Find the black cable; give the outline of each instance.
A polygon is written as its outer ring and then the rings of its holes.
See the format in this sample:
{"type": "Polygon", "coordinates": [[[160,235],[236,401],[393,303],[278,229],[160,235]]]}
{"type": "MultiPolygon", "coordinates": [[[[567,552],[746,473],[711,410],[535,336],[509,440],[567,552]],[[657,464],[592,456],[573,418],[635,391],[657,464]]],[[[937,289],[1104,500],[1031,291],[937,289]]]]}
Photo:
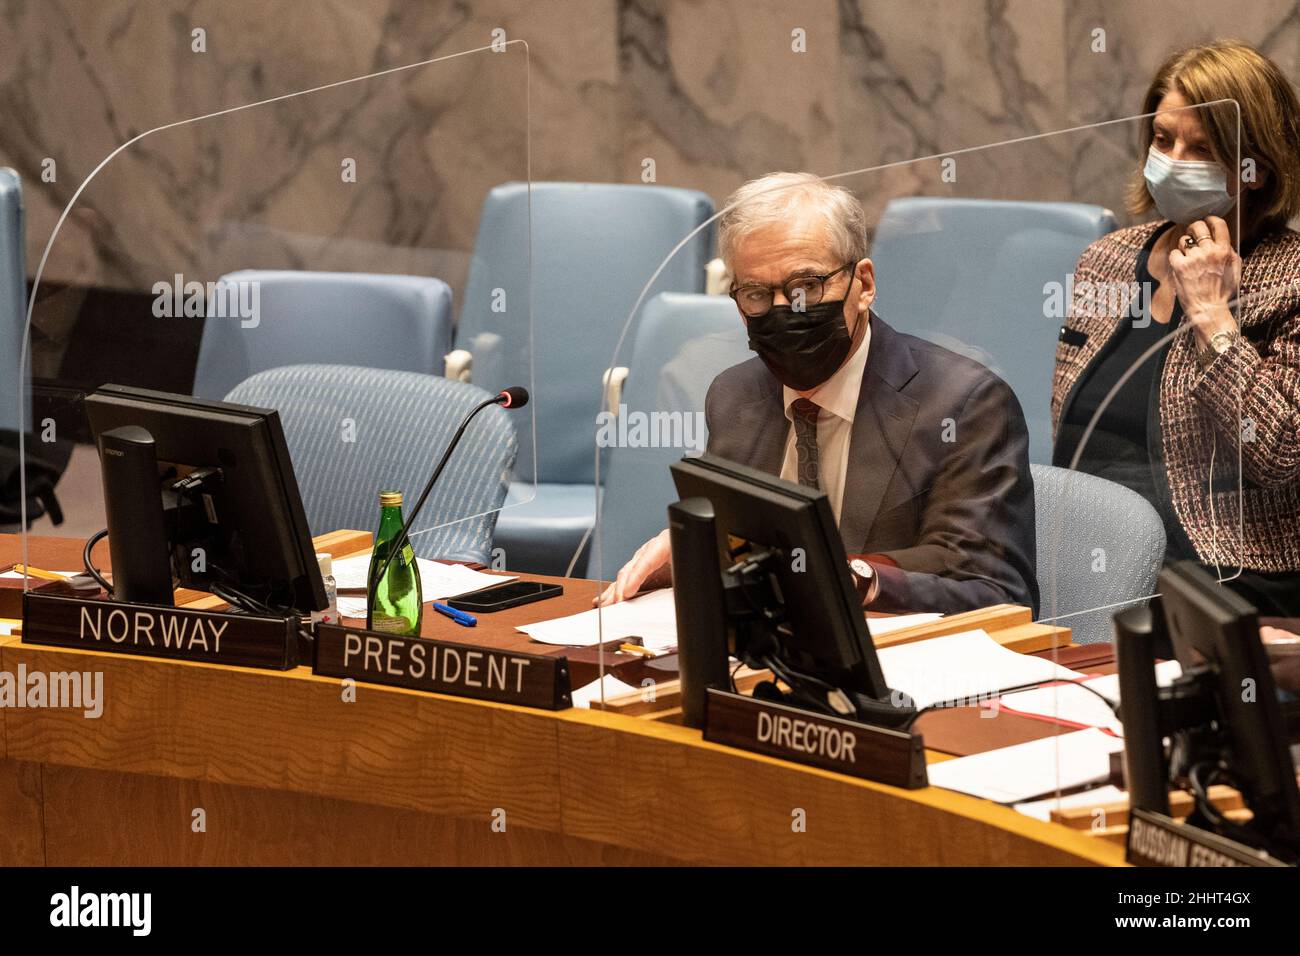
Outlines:
{"type": "Polygon", "coordinates": [[[211,582],[208,587],[212,593],[233,606],[238,607],[250,613],[277,616],[273,610],[262,602],[229,585],[218,582],[211,582]]]}
{"type": "MultiPolygon", "coordinates": [[[[448,445],[400,531],[393,541],[392,546],[377,574],[367,583],[382,581],[393,561],[410,542],[409,533],[421,511],[430,493],[446,466],[461,437],[478,413],[488,407],[499,404],[504,400],[505,392],[478,404],[462,422],[448,445]]],[[[416,556],[412,545],[412,563],[415,563],[416,556]]]]}
{"type": "Polygon", "coordinates": [[[113,593],[112,587],[96,568],[92,559],[92,550],[97,543],[108,535],[108,530],[104,529],[89,537],[83,549],[83,564],[85,572],[97,582],[112,599],[113,593]]]}
{"type": "Polygon", "coordinates": [[[1207,767],[1211,768],[1212,777],[1216,768],[1206,762],[1199,762],[1191,767],[1188,772],[1188,779],[1197,808],[1200,812],[1216,829],[1224,827],[1228,822],[1213,803],[1208,792],[1210,781],[1202,780],[1202,774],[1207,767]]]}
{"type": "MultiPolygon", "coordinates": [[[[1042,681],[1007,688],[997,691],[995,698],[988,699],[999,699],[1005,695],[1022,691],[1036,689],[1056,683],[1075,686],[1085,690],[1104,701],[1117,719],[1121,719],[1118,704],[1094,688],[1088,686],[1082,681],[1062,681],[1058,678],[1050,678],[1042,681]]],[[[910,730],[914,723],[923,715],[929,712],[948,708],[952,706],[970,706],[966,702],[940,701],[920,709],[908,720],[903,729],[910,730]]]]}
{"type": "MultiPolygon", "coordinates": [[[[253,613],[279,617],[289,613],[250,595],[226,581],[215,581],[209,583],[209,590],[228,603],[253,613]]],[[[214,565],[213,569],[224,574],[221,569],[214,565]]]]}
{"type": "MultiPolygon", "coordinates": [[[[915,714],[907,720],[901,729],[906,732],[910,732],[913,726],[920,717],[927,713],[938,710],[945,709],[949,706],[945,703],[936,703],[916,710],[915,714]]],[[[900,692],[907,696],[905,692],[900,692]]]]}
{"type": "Polygon", "coordinates": [[[741,668],[746,666],[744,660],[738,658],[736,665],[730,672],[729,677],[730,690],[734,693],[738,693],[735,682],[736,675],[741,668]]]}

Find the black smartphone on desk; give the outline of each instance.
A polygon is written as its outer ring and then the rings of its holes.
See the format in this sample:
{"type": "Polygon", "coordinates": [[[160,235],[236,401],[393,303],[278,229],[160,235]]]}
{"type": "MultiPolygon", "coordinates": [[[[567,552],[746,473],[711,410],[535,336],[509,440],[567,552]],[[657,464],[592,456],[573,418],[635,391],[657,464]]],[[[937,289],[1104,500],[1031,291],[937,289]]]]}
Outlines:
{"type": "Polygon", "coordinates": [[[444,602],[457,610],[478,614],[494,612],[557,596],[563,593],[562,585],[528,581],[512,581],[448,599],[444,602]]]}

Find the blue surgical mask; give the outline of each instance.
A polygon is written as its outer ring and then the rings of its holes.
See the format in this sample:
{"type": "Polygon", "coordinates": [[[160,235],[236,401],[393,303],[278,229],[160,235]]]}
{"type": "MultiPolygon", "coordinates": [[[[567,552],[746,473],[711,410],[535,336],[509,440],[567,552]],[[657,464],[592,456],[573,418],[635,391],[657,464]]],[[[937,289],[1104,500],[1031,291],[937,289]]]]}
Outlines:
{"type": "Polygon", "coordinates": [[[1161,216],[1176,223],[1186,224],[1210,215],[1224,216],[1234,207],[1235,199],[1227,192],[1227,177],[1223,168],[1216,162],[1172,160],[1153,145],[1149,150],[1144,172],[1147,187],[1161,216]]]}

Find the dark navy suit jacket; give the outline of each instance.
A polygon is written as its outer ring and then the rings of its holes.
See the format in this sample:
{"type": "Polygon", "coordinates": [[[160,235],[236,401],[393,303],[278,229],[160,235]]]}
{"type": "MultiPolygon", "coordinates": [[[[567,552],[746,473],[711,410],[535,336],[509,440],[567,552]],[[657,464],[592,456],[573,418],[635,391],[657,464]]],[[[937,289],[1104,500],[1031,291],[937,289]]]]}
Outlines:
{"type": "MultiPolygon", "coordinates": [[[[958,612],[1000,603],[1039,604],[1035,570],[1035,516],[1026,424],[1017,398],[1007,384],[978,362],[921,339],[896,331],[873,313],[868,357],[853,423],[840,519],[840,531],[847,554],[867,556],[881,580],[873,610],[958,612]]],[[[785,416],[782,386],[757,356],[717,375],[705,397],[709,452],[773,474],[780,473],[789,424],[785,416]]]]}

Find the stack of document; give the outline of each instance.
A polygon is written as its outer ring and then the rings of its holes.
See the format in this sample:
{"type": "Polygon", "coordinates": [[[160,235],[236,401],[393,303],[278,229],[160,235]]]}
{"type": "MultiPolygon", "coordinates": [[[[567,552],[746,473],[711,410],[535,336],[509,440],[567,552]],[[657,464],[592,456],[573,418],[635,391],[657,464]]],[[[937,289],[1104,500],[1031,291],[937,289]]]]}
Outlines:
{"type": "MultiPolygon", "coordinates": [[[[593,646],[600,642],[639,636],[648,649],[666,653],[677,648],[676,622],[672,588],[651,592],[597,611],[593,610],[564,617],[521,626],[517,629],[542,643],[577,646],[593,646]]],[[[920,613],[887,618],[874,618],[869,621],[870,634],[878,635],[939,619],[943,615],[936,613],[920,613]]]]}
{"type": "Polygon", "coordinates": [[[927,768],[930,784],[1006,804],[1026,802],[1061,790],[1068,790],[1106,779],[1110,776],[1110,755],[1123,749],[1123,741],[1094,727],[933,764],[927,768]]]}
{"type": "Polygon", "coordinates": [[[602,680],[593,681],[584,686],[573,691],[571,697],[573,707],[590,708],[593,701],[619,697],[639,691],[639,688],[622,681],[610,674],[606,674],[602,680]]]}
{"type": "MultiPolygon", "coordinates": [[[[1118,674],[1086,678],[1075,683],[1056,684],[1006,695],[1000,699],[997,706],[1020,714],[1049,719],[1080,727],[1095,727],[1117,734],[1122,734],[1122,724],[1107,701],[1117,705],[1120,699],[1118,674]]],[[[1154,667],[1158,686],[1168,686],[1182,672],[1178,661],[1165,661],[1154,667]]]]}
{"type": "MultiPolygon", "coordinates": [[[[483,573],[459,564],[448,564],[417,557],[417,564],[421,579],[422,597],[425,602],[438,601],[446,598],[479,590],[516,579],[516,576],[483,573]]],[[[358,590],[366,588],[370,557],[369,552],[333,561],[333,571],[338,590],[351,589],[358,590]]],[[[363,595],[340,595],[337,600],[341,617],[362,618],[367,617],[367,598],[363,595]]]]}
{"type": "Polygon", "coordinates": [[[1126,792],[1111,784],[1105,784],[1088,790],[1058,797],[1054,794],[1045,798],[1029,802],[1015,803],[1013,808],[1018,812],[1049,823],[1051,811],[1082,807],[1096,807],[1114,803],[1126,803],[1128,798],[1126,792]]]}
{"type": "Polygon", "coordinates": [[[534,640],[547,644],[577,646],[592,646],[618,639],[640,638],[644,648],[660,653],[676,651],[677,643],[675,608],[672,589],[663,589],[603,608],[518,626],[517,630],[527,634],[534,640]]]}
{"type": "Polygon", "coordinates": [[[1005,690],[1053,680],[1070,680],[1085,676],[1048,660],[1012,651],[995,641],[982,628],[952,635],[926,639],[878,650],[877,655],[887,684],[892,689],[906,694],[917,708],[951,703],[977,705],[1005,690]]]}

